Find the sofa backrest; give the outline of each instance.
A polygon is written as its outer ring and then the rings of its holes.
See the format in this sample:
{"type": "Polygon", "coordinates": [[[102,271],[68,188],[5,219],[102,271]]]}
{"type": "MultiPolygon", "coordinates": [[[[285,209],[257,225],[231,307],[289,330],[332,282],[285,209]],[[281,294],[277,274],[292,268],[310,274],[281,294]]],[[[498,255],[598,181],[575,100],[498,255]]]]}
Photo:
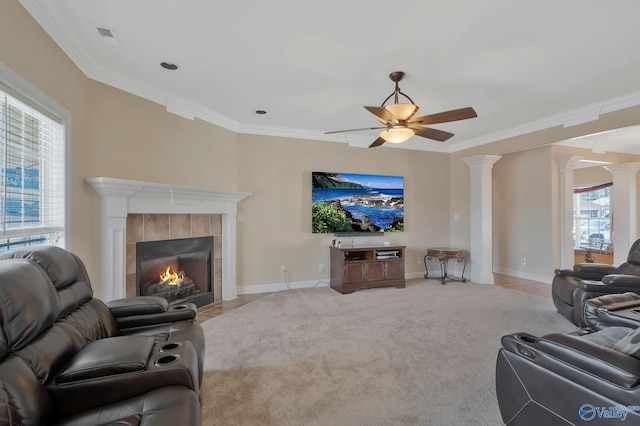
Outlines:
{"type": "MultiPolygon", "coordinates": [[[[55,325],[60,309],[58,299],[48,277],[44,271],[31,261],[23,259],[0,261],[0,374],[3,396],[12,405],[4,409],[14,411],[13,415],[18,414],[21,422],[26,425],[40,423],[51,413],[51,405],[43,385],[51,371],[67,360],[74,352],[73,338],[55,325]],[[47,344],[56,344],[53,348],[43,351],[47,344]],[[66,347],[66,350],[58,351],[59,347],[66,347]],[[55,356],[50,356],[51,352],[56,352],[55,356]]],[[[8,411],[0,414],[0,417],[12,414],[8,411]]]]}
{"type": "Polygon", "coordinates": [[[80,258],[74,254],[57,246],[42,245],[13,251],[0,256],[0,260],[5,259],[28,259],[39,265],[48,276],[56,291],[60,307],[58,319],[62,323],[66,323],[81,333],[87,342],[117,335],[118,331],[117,323],[108,308],[102,301],[93,298],[93,293],[86,267],[80,258]]]}
{"type": "Polygon", "coordinates": [[[57,296],[60,300],[61,309],[60,316],[64,316],[79,306],[92,298],[93,294],[84,266],[80,267],[74,256],[69,252],[59,247],[53,246],[35,246],[35,247],[9,252],[0,257],[0,259],[28,259],[38,264],[47,275],[57,292],[57,296]]]}
{"type": "Polygon", "coordinates": [[[640,239],[637,239],[632,245],[629,251],[627,259],[627,262],[630,263],[637,265],[640,265],[640,239]]]}
{"type": "Polygon", "coordinates": [[[60,311],[59,300],[44,271],[30,261],[22,259],[0,261],[0,325],[2,329],[0,336],[0,360],[9,353],[13,353],[29,344],[44,332],[52,327],[58,318],[60,311]]]}

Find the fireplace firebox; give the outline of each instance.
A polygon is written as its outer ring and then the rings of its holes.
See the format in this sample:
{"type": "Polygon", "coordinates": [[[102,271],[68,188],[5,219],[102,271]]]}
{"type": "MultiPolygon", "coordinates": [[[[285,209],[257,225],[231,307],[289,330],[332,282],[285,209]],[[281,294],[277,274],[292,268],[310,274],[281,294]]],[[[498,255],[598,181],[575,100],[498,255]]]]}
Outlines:
{"type": "Polygon", "coordinates": [[[214,244],[212,236],[202,237],[140,242],[136,242],[136,292],[138,296],[159,296],[165,298],[170,304],[190,302],[199,307],[214,302],[213,288],[214,275],[213,260],[213,250],[214,244]]]}

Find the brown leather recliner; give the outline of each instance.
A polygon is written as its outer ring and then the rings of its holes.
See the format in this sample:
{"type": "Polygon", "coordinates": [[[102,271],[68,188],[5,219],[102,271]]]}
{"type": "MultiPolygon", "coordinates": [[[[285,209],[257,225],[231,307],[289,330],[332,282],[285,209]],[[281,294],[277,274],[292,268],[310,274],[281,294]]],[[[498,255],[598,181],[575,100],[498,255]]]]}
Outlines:
{"type": "Polygon", "coordinates": [[[78,257],[58,247],[39,247],[6,254],[0,262],[0,424],[47,425],[92,425],[115,424],[140,425],[200,425],[200,407],[199,398],[204,350],[204,334],[195,317],[195,306],[168,306],[165,301],[154,298],[132,298],[115,302],[113,308],[94,298],[84,266],[78,257]]]}
{"type": "Polygon", "coordinates": [[[583,263],[574,265],[572,269],[556,269],[552,284],[552,298],[557,311],[579,327],[586,327],[587,325],[583,317],[584,304],[586,300],[608,294],[614,294],[628,292],[640,292],[640,238],[634,242],[629,251],[626,262],[617,267],[612,265],[593,263],[583,263]]]}

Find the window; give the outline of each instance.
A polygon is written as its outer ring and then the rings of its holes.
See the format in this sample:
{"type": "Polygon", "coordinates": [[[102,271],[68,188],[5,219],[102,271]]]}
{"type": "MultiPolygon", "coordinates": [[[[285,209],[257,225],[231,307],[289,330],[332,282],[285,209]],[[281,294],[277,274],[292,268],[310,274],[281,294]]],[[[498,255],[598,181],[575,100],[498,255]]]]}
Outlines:
{"type": "Polygon", "coordinates": [[[602,248],[613,242],[611,237],[613,229],[612,217],[612,213],[610,209],[610,191],[612,184],[609,183],[588,188],[574,189],[574,246],[602,248]]]}
{"type": "Polygon", "coordinates": [[[20,100],[10,88],[0,83],[0,252],[4,252],[15,248],[41,244],[52,244],[64,246],[66,209],[65,204],[65,137],[64,126],[60,120],[37,109],[39,105],[30,105],[20,100]]]}

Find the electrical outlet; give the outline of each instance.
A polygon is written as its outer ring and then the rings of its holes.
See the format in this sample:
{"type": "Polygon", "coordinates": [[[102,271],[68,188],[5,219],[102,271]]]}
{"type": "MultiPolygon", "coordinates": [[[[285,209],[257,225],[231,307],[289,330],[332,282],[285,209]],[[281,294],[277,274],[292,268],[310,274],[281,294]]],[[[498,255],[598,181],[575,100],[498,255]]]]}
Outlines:
{"type": "Polygon", "coordinates": [[[423,262],[423,259],[421,257],[417,257],[416,259],[416,263],[419,264],[423,262]]]}
{"type": "Polygon", "coordinates": [[[281,273],[285,273],[286,271],[286,267],[285,265],[281,265],[280,267],[280,271],[281,273]]]}
{"type": "Polygon", "coordinates": [[[522,267],[527,267],[527,259],[526,257],[522,257],[521,262],[522,267]]]}
{"type": "Polygon", "coordinates": [[[319,272],[323,274],[324,274],[325,270],[325,265],[322,263],[320,263],[319,266],[319,272]]]}

